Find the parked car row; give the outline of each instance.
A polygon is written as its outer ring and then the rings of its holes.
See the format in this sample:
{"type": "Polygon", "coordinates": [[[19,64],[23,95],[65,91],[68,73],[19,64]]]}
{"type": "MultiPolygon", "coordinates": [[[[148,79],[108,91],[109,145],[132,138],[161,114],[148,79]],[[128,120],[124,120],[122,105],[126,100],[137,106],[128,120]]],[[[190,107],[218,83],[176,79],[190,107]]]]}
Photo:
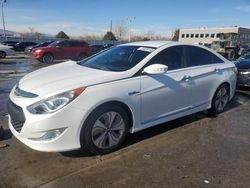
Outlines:
{"type": "Polygon", "coordinates": [[[2,46],[0,50],[0,58],[4,58],[8,55],[15,55],[15,52],[23,52],[28,55],[30,54],[32,57],[42,62],[47,63],[53,63],[55,59],[56,60],[66,59],[77,60],[81,60],[93,54],[99,53],[101,51],[111,47],[115,45],[111,44],[101,45],[96,45],[88,46],[90,45],[86,42],[82,40],[72,40],[68,39],[70,40],[50,41],[44,42],[38,44],[34,42],[24,42],[10,41],[6,41],[2,42],[2,46]]]}

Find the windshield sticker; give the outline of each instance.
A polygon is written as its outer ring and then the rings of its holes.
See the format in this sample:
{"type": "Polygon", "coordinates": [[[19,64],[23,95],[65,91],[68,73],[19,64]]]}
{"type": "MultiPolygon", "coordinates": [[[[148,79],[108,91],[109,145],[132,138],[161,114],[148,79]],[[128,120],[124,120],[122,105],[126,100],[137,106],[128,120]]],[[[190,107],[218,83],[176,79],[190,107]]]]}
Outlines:
{"type": "Polygon", "coordinates": [[[156,49],[152,48],[146,47],[141,47],[139,48],[138,49],[138,50],[142,51],[151,52],[152,52],[156,49]]]}

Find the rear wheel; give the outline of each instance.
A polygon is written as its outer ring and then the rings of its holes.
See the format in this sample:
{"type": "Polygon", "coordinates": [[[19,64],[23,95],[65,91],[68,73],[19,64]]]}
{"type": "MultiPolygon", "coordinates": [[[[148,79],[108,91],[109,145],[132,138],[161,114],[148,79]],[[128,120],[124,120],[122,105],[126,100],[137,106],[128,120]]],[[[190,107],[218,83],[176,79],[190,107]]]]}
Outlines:
{"type": "Polygon", "coordinates": [[[114,105],[105,105],[98,108],[91,113],[85,122],[82,129],[81,136],[81,145],[92,153],[95,154],[104,154],[109,153],[117,149],[123,142],[125,138],[128,131],[128,117],[124,109],[118,106],[114,105]]]}
{"type": "Polygon", "coordinates": [[[227,85],[226,84],[222,84],[216,91],[212,100],[212,106],[210,110],[211,113],[214,114],[218,114],[224,111],[225,108],[229,100],[229,89],[227,85]]]}
{"type": "Polygon", "coordinates": [[[47,64],[53,63],[54,59],[53,55],[49,53],[47,53],[43,55],[42,60],[44,63],[49,63],[47,64]]]}
{"type": "Polygon", "coordinates": [[[236,55],[235,50],[231,49],[228,49],[227,52],[227,59],[230,60],[230,61],[235,59],[236,55]]]}
{"type": "Polygon", "coordinates": [[[0,51],[0,58],[5,58],[6,57],[6,53],[2,51],[0,51]]]}

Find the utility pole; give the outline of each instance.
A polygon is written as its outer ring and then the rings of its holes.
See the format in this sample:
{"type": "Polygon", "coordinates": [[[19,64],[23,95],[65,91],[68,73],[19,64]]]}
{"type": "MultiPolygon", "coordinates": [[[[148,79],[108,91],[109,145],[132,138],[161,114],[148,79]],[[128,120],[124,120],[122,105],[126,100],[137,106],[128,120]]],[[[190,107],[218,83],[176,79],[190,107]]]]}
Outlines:
{"type": "Polygon", "coordinates": [[[1,0],[1,4],[2,14],[2,20],[3,24],[4,36],[6,40],[6,32],[5,25],[4,14],[3,7],[5,2],[6,4],[7,0],[1,0]]]}

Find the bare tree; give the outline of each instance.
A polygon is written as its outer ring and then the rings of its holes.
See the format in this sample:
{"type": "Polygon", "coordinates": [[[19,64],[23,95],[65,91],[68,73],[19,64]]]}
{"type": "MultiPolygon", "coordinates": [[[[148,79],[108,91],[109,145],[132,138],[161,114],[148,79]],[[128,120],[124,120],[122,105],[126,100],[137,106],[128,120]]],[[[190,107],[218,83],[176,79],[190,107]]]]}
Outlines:
{"type": "Polygon", "coordinates": [[[35,28],[33,27],[28,27],[29,30],[31,34],[35,33],[35,28]]]}
{"type": "Polygon", "coordinates": [[[120,40],[125,40],[125,39],[127,36],[129,31],[127,26],[126,25],[123,21],[121,21],[119,22],[115,25],[113,30],[117,39],[120,40]]]}
{"type": "Polygon", "coordinates": [[[144,34],[148,39],[153,40],[154,40],[156,33],[155,31],[151,30],[148,31],[144,34]]]}

